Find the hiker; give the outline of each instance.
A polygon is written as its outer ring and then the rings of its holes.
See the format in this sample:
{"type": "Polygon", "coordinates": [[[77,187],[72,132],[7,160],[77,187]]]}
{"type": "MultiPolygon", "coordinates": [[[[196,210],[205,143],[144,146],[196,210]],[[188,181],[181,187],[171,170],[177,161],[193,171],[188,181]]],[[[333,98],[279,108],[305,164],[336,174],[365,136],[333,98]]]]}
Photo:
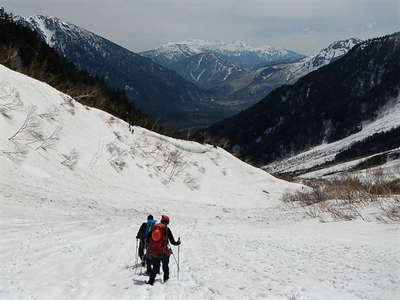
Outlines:
{"type": "Polygon", "coordinates": [[[168,226],[169,222],[169,216],[162,215],[161,219],[161,223],[155,224],[152,229],[150,235],[149,239],[150,243],[146,254],[148,261],[151,265],[150,269],[150,273],[149,280],[145,283],[148,284],[153,285],[155,280],[156,275],[160,270],[160,265],[162,261],[163,273],[163,282],[166,282],[169,278],[169,259],[172,252],[168,246],[168,242],[175,246],[181,245],[180,237],[176,242],[171,231],[168,226]]]}
{"type": "MultiPolygon", "coordinates": [[[[151,231],[152,226],[157,222],[153,217],[152,215],[148,215],[147,220],[147,222],[142,223],[142,224],[135,238],[140,240],[139,245],[138,253],[141,260],[142,266],[146,266],[146,258],[144,254],[144,252],[148,245],[148,241],[149,235],[151,231]]],[[[147,273],[151,272],[150,271],[150,265],[151,264],[147,263],[147,273]]]]}

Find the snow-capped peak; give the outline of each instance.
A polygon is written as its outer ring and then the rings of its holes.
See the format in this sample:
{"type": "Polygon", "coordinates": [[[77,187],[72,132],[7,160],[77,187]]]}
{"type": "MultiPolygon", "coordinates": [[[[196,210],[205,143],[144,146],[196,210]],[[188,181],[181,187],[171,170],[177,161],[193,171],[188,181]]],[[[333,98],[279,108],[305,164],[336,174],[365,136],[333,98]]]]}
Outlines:
{"type": "Polygon", "coordinates": [[[51,47],[53,47],[55,43],[55,39],[54,38],[55,32],[54,30],[50,30],[46,23],[47,23],[51,20],[53,23],[57,23],[61,22],[61,20],[55,17],[48,16],[36,15],[37,16],[21,17],[17,19],[20,21],[24,21],[31,24],[33,27],[37,28],[37,30],[43,37],[47,44],[51,47]]]}
{"type": "Polygon", "coordinates": [[[49,16],[37,15],[32,16],[24,17],[16,17],[17,21],[22,23],[38,32],[49,46],[53,48],[57,46],[60,42],[59,36],[61,31],[72,39],[81,39],[83,38],[90,41],[99,43],[101,38],[93,33],[83,28],[71,23],[62,20],[57,17],[49,16]]]}
{"type": "Polygon", "coordinates": [[[313,71],[334,61],[342,57],[356,45],[363,41],[356,38],[349,38],[349,39],[332,42],[328,47],[324,48],[314,55],[305,58],[299,62],[290,65],[289,70],[287,74],[287,82],[294,82],[299,78],[313,71]]]}
{"type": "Polygon", "coordinates": [[[226,52],[253,52],[258,53],[262,52],[265,53],[276,52],[280,52],[286,54],[288,53],[288,50],[280,48],[267,45],[263,46],[256,46],[258,47],[248,45],[245,41],[235,41],[231,42],[217,41],[212,42],[207,40],[195,39],[189,39],[179,42],[169,42],[160,46],[157,50],[161,51],[165,51],[172,50],[179,48],[186,47],[194,53],[198,53],[207,51],[226,52]]]}
{"type": "Polygon", "coordinates": [[[243,41],[223,42],[225,41],[212,41],[197,39],[190,39],[179,42],[169,42],[160,46],[159,48],[143,52],[141,54],[148,57],[165,66],[169,67],[173,64],[191,56],[203,53],[214,53],[218,55],[222,55],[227,62],[231,63],[243,68],[252,68],[261,64],[285,61],[295,61],[304,57],[303,55],[281,48],[269,46],[251,46],[243,41]]]}
{"type": "Polygon", "coordinates": [[[323,49],[319,52],[313,56],[310,57],[313,58],[318,58],[319,60],[323,59],[328,61],[328,63],[344,55],[351,49],[356,45],[361,42],[362,42],[362,40],[354,38],[350,38],[345,40],[336,41],[332,43],[327,47],[323,49]]]}

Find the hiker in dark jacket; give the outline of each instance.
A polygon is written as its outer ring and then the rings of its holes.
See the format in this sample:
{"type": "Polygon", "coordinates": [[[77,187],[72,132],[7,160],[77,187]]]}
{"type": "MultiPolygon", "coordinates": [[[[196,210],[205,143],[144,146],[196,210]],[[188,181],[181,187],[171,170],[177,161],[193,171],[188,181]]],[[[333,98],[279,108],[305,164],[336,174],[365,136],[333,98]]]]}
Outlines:
{"type": "Polygon", "coordinates": [[[173,236],[172,232],[168,226],[170,217],[163,215],[161,219],[161,223],[154,225],[150,234],[150,238],[149,239],[150,243],[147,252],[146,256],[150,265],[150,273],[149,280],[145,283],[153,285],[157,274],[160,270],[160,265],[162,261],[163,273],[163,281],[166,282],[169,278],[169,259],[172,252],[168,246],[168,242],[175,246],[181,245],[180,238],[176,241],[173,236]]]}
{"type": "MultiPolygon", "coordinates": [[[[145,249],[147,248],[147,244],[148,238],[151,228],[156,222],[153,218],[154,217],[150,214],[147,218],[147,222],[142,223],[142,224],[136,236],[136,238],[140,240],[139,245],[138,253],[144,267],[146,264],[146,259],[144,253],[145,249]]],[[[147,272],[149,273],[150,269],[150,265],[148,263],[147,265],[147,272]]]]}

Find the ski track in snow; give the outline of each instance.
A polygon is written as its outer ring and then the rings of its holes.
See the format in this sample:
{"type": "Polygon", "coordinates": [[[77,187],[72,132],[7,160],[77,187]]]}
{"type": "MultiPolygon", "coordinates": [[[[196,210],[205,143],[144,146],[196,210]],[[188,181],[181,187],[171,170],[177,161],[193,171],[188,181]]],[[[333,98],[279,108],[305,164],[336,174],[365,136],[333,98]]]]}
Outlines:
{"type": "MultiPolygon", "coordinates": [[[[397,300],[400,293],[400,256],[399,225],[357,221],[324,223],[304,218],[302,213],[281,205],[279,198],[283,192],[302,187],[273,178],[266,173],[243,163],[221,149],[173,139],[136,127],[131,134],[126,123],[111,119],[108,114],[76,103],[67,104],[65,96],[45,85],[0,66],[0,90],[5,96],[1,101],[14,101],[18,94],[24,106],[0,116],[0,277],[0,299],[14,300],[47,299],[244,299],[307,300],[317,299],[397,300]],[[174,257],[170,258],[170,280],[164,284],[159,274],[153,288],[144,284],[146,277],[137,273],[135,267],[135,236],[139,227],[149,213],[158,218],[162,214],[169,214],[174,235],[183,239],[180,251],[181,273],[178,281],[174,257]],[[58,107],[57,123],[63,126],[57,145],[47,150],[31,148],[17,156],[6,153],[15,149],[8,139],[19,127],[31,105],[36,105],[38,113],[44,113],[48,107],[58,107]],[[180,171],[172,178],[169,163],[172,153],[182,153],[180,171]],[[61,163],[73,148],[80,155],[76,165],[68,167],[61,163]],[[114,162],[124,163],[125,169],[118,169],[114,162]]],[[[44,133],[52,132],[55,122],[51,120],[40,121],[44,133]]]]}

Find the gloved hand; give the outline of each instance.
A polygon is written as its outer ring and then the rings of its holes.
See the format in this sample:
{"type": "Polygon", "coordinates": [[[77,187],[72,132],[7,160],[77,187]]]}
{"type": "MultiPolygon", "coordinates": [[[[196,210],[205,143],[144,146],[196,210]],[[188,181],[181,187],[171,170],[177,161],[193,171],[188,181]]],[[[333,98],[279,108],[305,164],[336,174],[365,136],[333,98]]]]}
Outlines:
{"type": "Polygon", "coordinates": [[[179,237],[177,241],[177,245],[180,245],[181,244],[180,237],[179,237]]]}

